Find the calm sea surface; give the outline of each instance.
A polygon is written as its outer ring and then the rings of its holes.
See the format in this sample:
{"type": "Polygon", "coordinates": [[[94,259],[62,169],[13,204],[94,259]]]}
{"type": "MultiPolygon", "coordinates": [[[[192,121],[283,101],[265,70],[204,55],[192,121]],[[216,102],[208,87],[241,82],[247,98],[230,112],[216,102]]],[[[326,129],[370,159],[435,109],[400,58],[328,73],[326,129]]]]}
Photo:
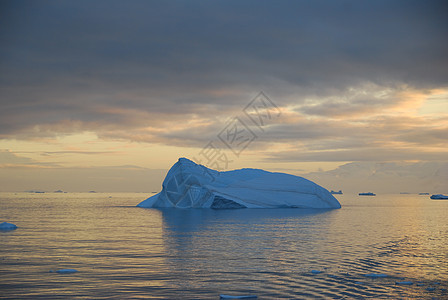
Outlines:
{"type": "Polygon", "coordinates": [[[257,295],[259,299],[448,299],[448,200],[430,200],[429,196],[409,195],[379,195],[375,197],[352,195],[336,195],[344,208],[337,210],[266,209],[218,210],[159,210],[134,207],[149,194],[86,193],[48,193],[42,194],[0,193],[0,222],[6,221],[20,226],[16,231],[0,232],[0,299],[59,299],[72,298],[95,299],[219,299],[219,294],[240,295],[257,295]],[[68,268],[77,269],[78,273],[60,274],[49,271],[68,268]],[[363,275],[372,273],[389,275],[385,278],[371,278],[363,275]],[[397,284],[404,281],[411,281],[413,285],[397,284]]]}

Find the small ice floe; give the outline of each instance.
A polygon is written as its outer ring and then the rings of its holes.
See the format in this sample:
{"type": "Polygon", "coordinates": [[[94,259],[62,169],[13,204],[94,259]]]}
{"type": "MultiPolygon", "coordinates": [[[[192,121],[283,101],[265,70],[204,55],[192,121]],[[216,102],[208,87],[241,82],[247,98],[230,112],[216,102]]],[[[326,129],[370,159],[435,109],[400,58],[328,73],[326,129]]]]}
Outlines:
{"type": "Polygon", "coordinates": [[[234,296],[222,294],[220,295],[220,299],[255,299],[258,297],[255,295],[246,295],[234,296]]]}
{"type": "Polygon", "coordinates": [[[54,273],[53,272],[61,274],[67,274],[79,272],[75,269],[61,269],[59,270],[55,270],[57,271],[50,270],[50,273],[54,273]]]}
{"type": "Polygon", "coordinates": [[[0,223],[0,230],[5,231],[14,230],[18,228],[15,224],[5,222],[1,222],[3,223],[0,223]]]}
{"type": "Polygon", "coordinates": [[[364,193],[359,193],[360,196],[375,196],[377,195],[371,192],[362,192],[364,193]]]}
{"type": "Polygon", "coordinates": [[[322,271],[316,270],[311,270],[311,273],[314,274],[318,274],[322,273],[322,271]]]}
{"type": "Polygon", "coordinates": [[[418,283],[415,285],[420,286],[425,286],[425,284],[423,283],[418,283]]]}
{"type": "Polygon", "coordinates": [[[396,282],[396,284],[403,285],[413,285],[413,282],[411,281],[402,281],[400,282],[396,282]]]}
{"type": "Polygon", "coordinates": [[[431,196],[430,195],[430,199],[444,200],[448,200],[448,196],[441,194],[436,194],[431,196]]]}
{"type": "Polygon", "coordinates": [[[384,278],[389,276],[386,274],[376,273],[372,273],[370,274],[364,274],[365,277],[374,278],[384,278]]]}

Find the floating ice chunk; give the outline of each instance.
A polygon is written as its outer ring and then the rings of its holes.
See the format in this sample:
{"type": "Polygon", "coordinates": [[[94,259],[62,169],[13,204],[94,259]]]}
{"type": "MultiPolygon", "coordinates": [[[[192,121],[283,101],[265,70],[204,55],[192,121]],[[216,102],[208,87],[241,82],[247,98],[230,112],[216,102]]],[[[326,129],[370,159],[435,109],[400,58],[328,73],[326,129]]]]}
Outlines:
{"type": "Polygon", "coordinates": [[[57,270],[56,273],[63,274],[68,274],[78,272],[76,269],[59,269],[61,270],[57,270]]]}
{"type": "Polygon", "coordinates": [[[314,274],[318,274],[322,273],[322,271],[316,270],[311,270],[311,273],[314,274]]]}
{"type": "Polygon", "coordinates": [[[389,276],[386,274],[376,273],[372,273],[370,274],[364,274],[364,276],[372,278],[384,278],[389,276]]]}
{"type": "Polygon", "coordinates": [[[220,295],[220,299],[255,299],[258,297],[255,295],[246,295],[238,296],[234,296],[222,294],[220,295]]]}
{"type": "Polygon", "coordinates": [[[15,224],[5,222],[1,222],[3,223],[0,223],[0,230],[5,231],[14,230],[18,228],[15,224]]]}
{"type": "Polygon", "coordinates": [[[359,193],[360,196],[375,196],[377,195],[371,192],[366,192],[364,193],[359,193]]]}
{"type": "Polygon", "coordinates": [[[437,194],[433,195],[429,198],[433,199],[444,200],[448,200],[448,196],[441,194],[437,194]]]}
{"type": "Polygon", "coordinates": [[[340,203],[329,191],[313,182],[301,177],[282,173],[275,173],[257,169],[244,169],[222,172],[216,171],[197,164],[185,158],[181,158],[171,167],[164,180],[162,186],[162,191],[141,202],[136,206],[147,208],[164,208],[168,207],[181,208],[203,208],[226,209],[250,208],[341,208],[340,203]]]}
{"type": "Polygon", "coordinates": [[[402,281],[400,282],[396,282],[396,284],[403,285],[413,285],[413,282],[411,281],[402,281]]]}

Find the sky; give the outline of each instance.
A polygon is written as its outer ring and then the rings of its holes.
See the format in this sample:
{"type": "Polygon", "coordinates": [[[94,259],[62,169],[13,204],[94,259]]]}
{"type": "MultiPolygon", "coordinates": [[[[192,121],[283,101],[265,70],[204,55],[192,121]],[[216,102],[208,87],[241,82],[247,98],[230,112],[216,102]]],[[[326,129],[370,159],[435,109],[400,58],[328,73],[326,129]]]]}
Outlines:
{"type": "Polygon", "coordinates": [[[210,167],[225,170],[249,167],[304,176],[328,188],[356,192],[448,192],[448,3],[444,1],[231,1],[49,1],[0,0],[0,191],[46,190],[85,191],[93,190],[150,192],[159,190],[166,171],[182,156],[210,167]]]}

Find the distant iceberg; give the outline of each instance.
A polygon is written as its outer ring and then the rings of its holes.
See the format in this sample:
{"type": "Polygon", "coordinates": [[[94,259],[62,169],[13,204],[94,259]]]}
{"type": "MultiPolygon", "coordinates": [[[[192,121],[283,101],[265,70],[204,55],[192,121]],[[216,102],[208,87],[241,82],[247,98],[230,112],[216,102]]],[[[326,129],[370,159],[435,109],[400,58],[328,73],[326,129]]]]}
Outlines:
{"type": "Polygon", "coordinates": [[[336,191],[331,190],[330,193],[333,194],[337,194],[342,195],[343,194],[342,190],[336,191]]]}
{"type": "Polygon", "coordinates": [[[360,196],[375,196],[377,195],[371,192],[366,192],[364,193],[359,193],[360,196]]]}
{"type": "Polygon", "coordinates": [[[433,195],[430,197],[431,199],[444,200],[448,200],[448,196],[441,194],[437,194],[433,195]]]}
{"type": "Polygon", "coordinates": [[[6,222],[2,222],[1,224],[0,222],[0,230],[4,231],[8,231],[17,229],[18,227],[14,224],[6,222]]]}
{"type": "Polygon", "coordinates": [[[136,206],[147,208],[208,208],[219,209],[244,208],[340,208],[341,206],[337,199],[326,189],[302,177],[281,173],[274,173],[258,169],[244,169],[222,172],[216,171],[197,164],[187,158],[180,158],[177,163],[172,166],[162,184],[162,191],[143,201],[136,206]]]}

